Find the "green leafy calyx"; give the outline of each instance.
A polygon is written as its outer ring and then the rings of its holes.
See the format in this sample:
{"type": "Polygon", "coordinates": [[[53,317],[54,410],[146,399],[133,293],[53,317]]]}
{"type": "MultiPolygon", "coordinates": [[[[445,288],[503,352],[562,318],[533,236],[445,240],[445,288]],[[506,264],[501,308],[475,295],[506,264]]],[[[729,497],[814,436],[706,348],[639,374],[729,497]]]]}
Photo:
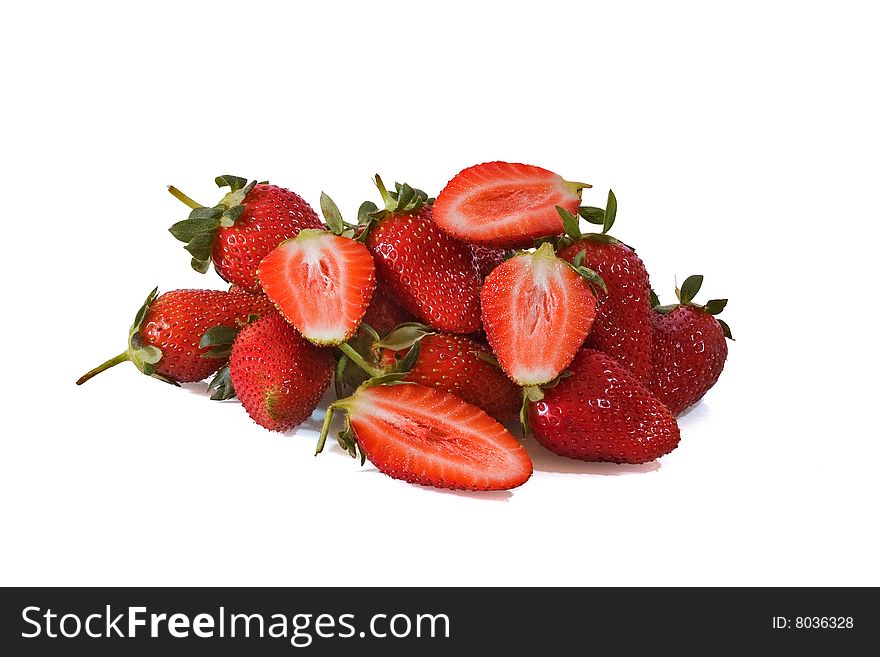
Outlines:
{"type": "Polygon", "coordinates": [[[653,310],[661,314],[667,314],[679,306],[688,306],[707,313],[715,317],[722,329],[724,336],[729,339],[733,339],[729,325],[723,320],[717,317],[726,307],[729,299],[712,299],[702,305],[692,302],[700,290],[703,282],[703,275],[691,275],[686,278],[680,287],[676,285],[675,293],[678,300],[678,304],[661,305],[659,299],[652,288],[651,293],[651,303],[653,310]]]}
{"type": "Polygon", "coordinates": [[[426,192],[405,183],[395,183],[393,191],[388,190],[379,175],[375,173],[374,182],[381,196],[384,207],[380,209],[374,202],[366,201],[360,206],[358,214],[358,223],[360,231],[359,240],[364,241],[374,223],[390,215],[397,214],[405,214],[412,215],[418,213],[423,207],[432,205],[434,201],[426,192]]]}

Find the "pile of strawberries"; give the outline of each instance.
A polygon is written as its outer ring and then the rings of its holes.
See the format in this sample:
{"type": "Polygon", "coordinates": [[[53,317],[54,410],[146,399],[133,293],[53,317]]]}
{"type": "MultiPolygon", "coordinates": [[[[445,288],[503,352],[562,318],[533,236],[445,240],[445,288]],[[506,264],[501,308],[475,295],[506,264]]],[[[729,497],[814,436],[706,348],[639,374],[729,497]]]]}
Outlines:
{"type": "Polygon", "coordinates": [[[289,431],[311,416],[332,382],[337,399],[328,406],[317,450],[322,450],[335,413],[345,418],[337,442],[353,456],[370,460],[382,473],[417,484],[458,489],[497,490],[520,486],[533,474],[531,458],[509,428],[519,418],[523,433],[557,454],[581,460],[636,464],[654,460],[676,448],[681,437],[675,417],[697,402],[719,378],[727,356],[728,326],[717,317],[727,300],[693,303],[703,277],[689,276],[677,290],[678,304],[661,306],[650,287],[647,271],[634,249],[609,235],[617,212],[617,199],[609,190],[606,208],[580,206],[584,183],[573,183],[537,166],[492,161],[462,170],[434,199],[405,183],[390,190],[375,176],[383,207],[367,201],[360,206],[356,223],[348,223],[328,195],[320,198],[323,221],[302,197],[284,188],[225,175],[215,181],[230,190],[216,206],[202,206],[172,187],[168,190],[193,210],[169,230],[190,252],[193,269],[205,273],[211,263],[230,290],[181,290],[149,295],[130,328],[127,349],[82,377],[78,384],[120,362],[131,361],[145,374],[173,384],[207,380],[212,400],[236,397],[255,422],[272,431],[289,431]],[[580,219],[597,226],[597,232],[582,234],[580,219]]]}

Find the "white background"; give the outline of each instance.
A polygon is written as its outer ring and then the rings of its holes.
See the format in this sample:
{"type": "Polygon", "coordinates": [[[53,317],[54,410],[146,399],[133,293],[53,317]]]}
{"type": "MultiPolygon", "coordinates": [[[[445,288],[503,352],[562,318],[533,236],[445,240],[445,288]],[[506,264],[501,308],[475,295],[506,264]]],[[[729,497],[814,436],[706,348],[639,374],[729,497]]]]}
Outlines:
{"type": "Polygon", "coordinates": [[[879,165],[876,20],[868,2],[741,2],[722,10],[713,3],[544,2],[205,3],[16,3],[4,8],[2,134],[2,414],[0,583],[4,584],[221,585],[443,584],[655,584],[878,585],[876,271],[879,165]],[[596,185],[584,200],[600,206],[610,185],[620,198],[616,235],[639,249],[662,299],[670,301],[675,275],[705,274],[703,298],[730,297],[725,316],[737,338],[721,381],[682,422],[682,446],[655,466],[595,466],[558,458],[531,446],[537,473],[521,490],[491,495],[447,494],[394,481],[332,449],[316,460],[312,427],[283,437],[257,428],[236,403],[210,403],[199,386],[174,390],[123,365],[80,388],[72,383],[83,371],[123,349],[130,318],[150,288],[223,287],[219,278],[190,271],[187,255],[165,229],[187,213],[164,189],[171,182],[209,205],[219,197],[212,178],[227,172],[292,187],[314,204],[325,189],[351,217],[362,199],[378,199],[369,179],[374,172],[437,192],[461,167],[492,159],[530,162],[596,185]]]}

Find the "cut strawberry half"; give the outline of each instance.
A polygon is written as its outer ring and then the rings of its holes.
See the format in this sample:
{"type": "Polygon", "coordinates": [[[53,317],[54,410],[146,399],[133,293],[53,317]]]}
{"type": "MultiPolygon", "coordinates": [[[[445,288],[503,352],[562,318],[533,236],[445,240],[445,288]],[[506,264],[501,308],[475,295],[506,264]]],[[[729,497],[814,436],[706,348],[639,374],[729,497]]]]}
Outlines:
{"type": "Polygon", "coordinates": [[[556,207],[560,206],[576,214],[580,203],[580,190],[590,186],[584,183],[568,182],[553,172],[531,165],[500,162],[490,162],[464,169],[451,180],[438,196],[434,205],[433,219],[441,229],[460,240],[476,244],[505,247],[530,247],[535,239],[564,233],[563,224],[556,207]]]}
{"type": "Polygon", "coordinates": [[[487,338],[502,368],[513,381],[522,386],[533,386],[549,382],[560,374],[572,360],[589,332],[596,314],[596,300],[588,281],[601,285],[601,280],[590,270],[576,269],[556,256],[551,245],[545,242],[536,252],[524,252],[502,263],[487,278],[481,291],[482,316],[487,338]]]}
{"type": "Polygon", "coordinates": [[[317,450],[322,451],[334,409],[347,412],[346,429],[339,435],[339,443],[354,456],[358,450],[385,475],[411,483],[442,488],[488,491],[514,488],[528,480],[534,470],[528,454],[510,432],[480,409],[447,392],[411,383],[400,383],[392,385],[361,386],[352,397],[330,404],[317,450]]]}
{"type": "Polygon", "coordinates": [[[356,330],[369,304],[375,285],[374,260],[365,246],[351,239],[320,230],[307,229],[300,232],[296,238],[283,243],[271,252],[260,264],[258,275],[262,288],[284,317],[308,340],[319,345],[335,345],[347,341],[356,330]]]}

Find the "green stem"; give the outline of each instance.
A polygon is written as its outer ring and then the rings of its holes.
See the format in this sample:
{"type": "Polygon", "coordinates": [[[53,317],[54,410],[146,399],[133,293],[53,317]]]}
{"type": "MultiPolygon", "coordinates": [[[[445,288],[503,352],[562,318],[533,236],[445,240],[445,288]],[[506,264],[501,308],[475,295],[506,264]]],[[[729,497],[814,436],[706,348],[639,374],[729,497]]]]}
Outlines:
{"type": "Polygon", "coordinates": [[[353,362],[371,377],[376,377],[384,375],[385,371],[369,364],[352,346],[347,343],[338,344],[338,348],[353,362]]]}
{"type": "Polygon", "coordinates": [[[327,409],[316,449],[315,456],[322,452],[325,445],[326,440],[331,424],[335,408],[331,403],[327,409]]]}
{"type": "Polygon", "coordinates": [[[189,207],[193,209],[204,207],[204,206],[198,203],[189,197],[173,186],[169,185],[168,187],[168,191],[179,200],[189,207]]]}
{"type": "Polygon", "coordinates": [[[76,381],[76,385],[81,385],[96,375],[120,363],[130,360],[128,350],[108,360],[85,374],[76,381]]]}

